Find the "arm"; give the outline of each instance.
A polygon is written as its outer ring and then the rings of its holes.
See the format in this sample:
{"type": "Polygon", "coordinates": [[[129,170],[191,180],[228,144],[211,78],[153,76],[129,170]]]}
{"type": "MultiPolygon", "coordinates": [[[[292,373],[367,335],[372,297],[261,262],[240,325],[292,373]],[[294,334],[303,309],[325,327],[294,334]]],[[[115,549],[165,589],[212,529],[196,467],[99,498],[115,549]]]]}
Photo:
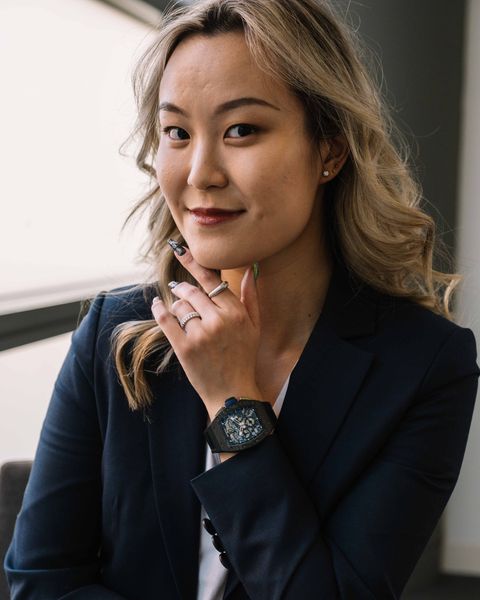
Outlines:
{"type": "Polygon", "coordinates": [[[13,538],[5,559],[5,570],[10,587],[12,600],[81,600],[121,600],[120,596],[100,585],[100,563],[99,558],[101,518],[101,481],[100,468],[102,452],[102,443],[96,410],[96,404],[93,386],[93,360],[99,315],[103,304],[103,296],[98,294],[87,315],[72,336],[72,343],[57,378],[47,413],[43,424],[31,473],[26,489],[21,510],[17,518],[13,538]]]}
{"type": "Polygon", "coordinates": [[[435,527],[455,486],[461,467],[474,406],[479,371],[477,366],[474,335],[467,329],[457,329],[442,347],[426,375],[416,398],[385,446],[324,521],[320,520],[311,498],[303,487],[283,450],[276,434],[267,437],[261,444],[241,453],[191,480],[191,484],[217,530],[234,569],[252,600],[310,600],[339,598],[356,600],[386,598],[398,598],[435,527]]]}

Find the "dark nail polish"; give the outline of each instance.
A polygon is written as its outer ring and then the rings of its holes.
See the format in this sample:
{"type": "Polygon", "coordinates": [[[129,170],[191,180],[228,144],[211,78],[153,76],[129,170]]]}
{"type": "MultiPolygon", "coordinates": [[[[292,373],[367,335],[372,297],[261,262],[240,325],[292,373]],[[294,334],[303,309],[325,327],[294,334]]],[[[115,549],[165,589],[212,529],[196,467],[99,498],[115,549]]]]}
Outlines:
{"type": "Polygon", "coordinates": [[[168,239],[168,243],[177,255],[181,255],[185,254],[186,251],[184,247],[173,239],[168,239]]]}

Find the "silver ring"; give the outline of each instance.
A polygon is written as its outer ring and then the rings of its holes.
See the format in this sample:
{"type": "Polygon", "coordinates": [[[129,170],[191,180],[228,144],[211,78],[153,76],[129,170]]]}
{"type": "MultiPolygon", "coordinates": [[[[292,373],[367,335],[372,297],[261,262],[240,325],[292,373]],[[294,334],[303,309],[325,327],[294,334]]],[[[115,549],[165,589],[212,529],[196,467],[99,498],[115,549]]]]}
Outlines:
{"type": "Polygon", "coordinates": [[[211,298],[219,294],[227,288],[228,288],[229,284],[227,281],[222,281],[221,283],[210,292],[208,294],[209,298],[211,298]]]}
{"type": "Polygon", "coordinates": [[[185,324],[191,319],[196,317],[201,318],[201,315],[196,311],[192,311],[194,312],[190,312],[185,315],[179,320],[179,324],[182,329],[186,328],[185,327],[185,324]]]}

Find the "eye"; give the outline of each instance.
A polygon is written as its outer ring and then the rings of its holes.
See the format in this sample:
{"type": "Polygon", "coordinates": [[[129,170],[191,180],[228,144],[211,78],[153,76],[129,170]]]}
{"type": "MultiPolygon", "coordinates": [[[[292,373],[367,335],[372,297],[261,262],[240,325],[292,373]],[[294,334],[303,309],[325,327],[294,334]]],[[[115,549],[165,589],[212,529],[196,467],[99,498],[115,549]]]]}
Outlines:
{"type": "MultiPolygon", "coordinates": [[[[161,129],[161,133],[166,134],[168,138],[174,141],[183,141],[188,139],[188,133],[183,129],[179,127],[173,126],[168,126],[161,129]],[[173,136],[169,135],[171,131],[176,132],[173,136]]],[[[237,139],[241,139],[251,134],[260,131],[257,127],[247,124],[237,124],[230,127],[227,131],[233,130],[237,130],[238,136],[229,136],[237,139]]]]}
{"type": "MultiPolygon", "coordinates": [[[[240,138],[245,137],[245,135],[248,135],[252,133],[256,133],[258,130],[258,128],[254,126],[247,124],[238,124],[231,127],[230,127],[228,131],[237,129],[240,133],[240,138]]],[[[232,136],[235,137],[237,136],[232,136]]]]}
{"type": "Polygon", "coordinates": [[[161,129],[161,133],[165,134],[171,139],[175,141],[181,141],[188,138],[176,137],[172,137],[168,135],[170,131],[175,130],[179,131],[177,132],[182,132],[188,135],[185,130],[182,129],[178,127],[172,126],[168,126],[161,129]]]}

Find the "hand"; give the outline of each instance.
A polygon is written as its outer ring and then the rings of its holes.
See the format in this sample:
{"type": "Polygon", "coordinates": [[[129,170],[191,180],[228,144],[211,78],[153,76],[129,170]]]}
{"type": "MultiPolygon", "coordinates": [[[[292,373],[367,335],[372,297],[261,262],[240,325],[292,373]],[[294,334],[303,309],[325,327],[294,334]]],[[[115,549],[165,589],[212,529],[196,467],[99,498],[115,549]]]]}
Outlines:
{"type": "Polygon", "coordinates": [[[168,339],[190,382],[204,402],[211,420],[224,405],[224,400],[231,396],[247,396],[260,399],[260,394],[255,379],[256,360],[260,336],[260,314],[253,271],[251,267],[246,270],[241,283],[241,295],[240,299],[228,288],[212,298],[207,294],[222,282],[215,270],[204,268],[195,261],[189,249],[185,248],[186,252],[182,256],[174,255],[198,282],[203,290],[186,282],[177,283],[172,292],[180,299],[173,303],[170,312],[160,299],[152,304],[152,314],[168,339]],[[190,319],[181,329],[178,319],[192,311],[197,311],[202,317],[190,319]]]}

